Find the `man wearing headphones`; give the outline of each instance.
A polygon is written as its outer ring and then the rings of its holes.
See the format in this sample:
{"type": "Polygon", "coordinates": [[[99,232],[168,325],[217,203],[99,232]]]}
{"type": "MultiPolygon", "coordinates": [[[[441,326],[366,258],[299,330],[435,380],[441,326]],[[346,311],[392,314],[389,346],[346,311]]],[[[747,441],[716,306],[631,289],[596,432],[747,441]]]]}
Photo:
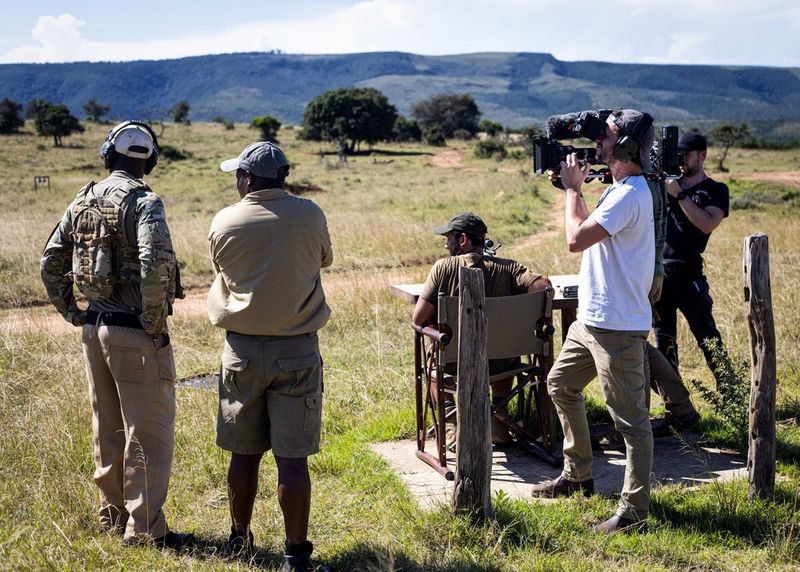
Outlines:
{"type": "Polygon", "coordinates": [[[177,277],[177,266],[162,201],[141,179],[156,166],[158,154],[157,138],[147,124],[129,120],[111,129],[99,152],[110,174],[105,180],[84,186],[66,211],[47,242],[41,260],[41,275],[50,300],[67,321],[82,328],[82,345],[90,392],[95,464],[94,479],[100,490],[99,522],[103,529],[122,534],[126,545],[153,541],[158,546],[180,550],[195,541],[193,535],[170,532],[162,508],[166,499],[174,449],[175,400],[175,365],[166,322],[175,297],[183,297],[177,277]],[[73,285],[90,301],[86,311],[78,307],[73,285]]]}
{"type": "Polygon", "coordinates": [[[650,167],[649,153],[654,141],[653,119],[650,115],[631,109],[614,111],[607,119],[605,131],[597,141],[597,156],[609,167],[613,181],[600,198],[594,211],[590,214],[580,189],[588,173],[589,165],[581,165],[574,152],[561,164],[560,175],[566,193],[565,230],[569,252],[582,252],[578,292],[579,302],[578,319],[571,326],[559,355],[548,376],[548,391],[556,407],[564,433],[564,468],[558,479],[535,486],[531,494],[545,497],[568,496],[578,491],[587,496],[594,492],[591,442],[582,391],[594,377],[598,377],[610,413],[626,444],[626,469],[619,507],[614,516],[594,527],[595,532],[608,533],[642,530],[648,513],[653,444],[646,399],[643,366],[645,343],[653,319],[648,295],[653,281],[655,246],[652,195],[642,172],[650,167]]]}

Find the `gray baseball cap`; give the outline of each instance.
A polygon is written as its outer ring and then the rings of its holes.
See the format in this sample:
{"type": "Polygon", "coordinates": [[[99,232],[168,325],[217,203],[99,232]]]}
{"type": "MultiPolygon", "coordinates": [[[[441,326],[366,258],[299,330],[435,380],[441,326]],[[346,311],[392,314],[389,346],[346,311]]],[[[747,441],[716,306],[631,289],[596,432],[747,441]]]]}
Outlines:
{"type": "Polygon", "coordinates": [[[256,142],[247,146],[238,157],[222,161],[219,168],[224,172],[230,172],[241,169],[263,178],[272,179],[278,178],[279,169],[289,165],[288,161],[282,150],[271,142],[256,142]]]}

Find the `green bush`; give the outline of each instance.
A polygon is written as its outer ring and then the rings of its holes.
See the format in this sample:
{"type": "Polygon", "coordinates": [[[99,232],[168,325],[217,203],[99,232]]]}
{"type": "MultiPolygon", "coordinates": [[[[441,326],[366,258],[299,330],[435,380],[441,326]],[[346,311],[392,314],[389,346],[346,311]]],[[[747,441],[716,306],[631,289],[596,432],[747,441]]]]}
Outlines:
{"type": "Polygon", "coordinates": [[[721,419],[724,440],[742,452],[746,452],[748,447],[749,421],[750,367],[746,360],[739,359],[735,360],[731,359],[724,347],[720,346],[716,340],[707,339],[705,342],[710,350],[717,384],[716,389],[708,389],[695,379],[690,382],[711,406],[714,411],[721,419]]]}
{"type": "Polygon", "coordinates": [[[473,134],[469,131],[465,129],[458,129],[453,132],[453,138],[458,140],[467,141],[473,139],[473,134]]]}
{"type": "Polygon", "coordinates": [[[446,146],[446,140],[444,135],[441,130],[437,127],[430,127],[432,128],[425,129],[422,134],[424,140],[426,144],[433,146],[446,146]]]}
{"type": "Polygon", "coordinates": [[[164,144],[159,147],[159,157],[172,161],[176,161],[185,160],[191,157],[191,153],[187,151],[183,151],[171,145],[167,144],[164,144]]]}
{"type": "Polygon", "coordinates": [[[488,140],[479,141],[475,147],[473,153],[476,158],[483,159],[488,159],[493,158],[501,160],[505,158],[508,153],[504,144],[501,142],[494,139],[486,139],[488,140]]]}

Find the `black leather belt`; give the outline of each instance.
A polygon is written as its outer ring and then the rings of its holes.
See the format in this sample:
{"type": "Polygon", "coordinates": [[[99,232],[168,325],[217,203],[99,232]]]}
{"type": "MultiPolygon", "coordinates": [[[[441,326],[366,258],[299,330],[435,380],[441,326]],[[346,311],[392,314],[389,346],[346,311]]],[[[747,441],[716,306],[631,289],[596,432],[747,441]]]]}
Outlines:
{"type": "Polygon", "coordinates": [[[253,338],[257,339],[276,340],[285,340],[306,337],[310,337],[315,335],[317,331],[302,334],[285,336],[265,335],[244,334],[231,330],[226,330],[226,334],[230,334],[238,336],[253,338]]]}
{"type": "Polygon", "coordinates": [[[87,313],[86,323],[92,325],[101,324],[109,326],[115,326],[131,328],[142,330],[144,329],[137,315],[123,312],[100,312],[89,310],[87,313]]]}

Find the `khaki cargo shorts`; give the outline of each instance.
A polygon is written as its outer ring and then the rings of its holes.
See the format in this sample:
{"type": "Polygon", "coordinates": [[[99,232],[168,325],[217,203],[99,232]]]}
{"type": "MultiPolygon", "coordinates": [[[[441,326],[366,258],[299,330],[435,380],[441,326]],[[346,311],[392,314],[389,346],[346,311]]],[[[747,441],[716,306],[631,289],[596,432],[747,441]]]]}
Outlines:
{"type": "Polygon", "coordinates": [[[219,403],[217,429],[217,443],[221,448],[240,454],[260,454],[272,449],[276,456],[291,458],[306,457],[319,451],[323,386],[321,357],[316,333],[291,337],[250,336],[227,331],[223,352],[219,389],[219,403]]]}

